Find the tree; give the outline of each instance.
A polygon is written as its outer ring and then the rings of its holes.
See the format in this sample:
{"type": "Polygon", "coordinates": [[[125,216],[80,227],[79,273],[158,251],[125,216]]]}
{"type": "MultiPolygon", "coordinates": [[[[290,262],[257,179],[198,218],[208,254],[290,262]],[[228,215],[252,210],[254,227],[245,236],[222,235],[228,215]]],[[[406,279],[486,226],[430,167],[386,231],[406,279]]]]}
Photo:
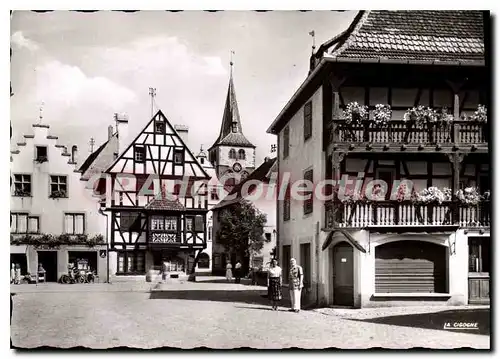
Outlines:
{"type": "Polygon", "coordinates": [[[266,240],[263,235],[264,231],[264,226],[267,221],[266,215],[262,213],[249,201],[245,200],[221,210],[220,217],[220,228],[217,234],[217,242],[223,245],[227,252],[243,257],[248,257],[253,252],[259,252],[263,247],[266,240]]]}

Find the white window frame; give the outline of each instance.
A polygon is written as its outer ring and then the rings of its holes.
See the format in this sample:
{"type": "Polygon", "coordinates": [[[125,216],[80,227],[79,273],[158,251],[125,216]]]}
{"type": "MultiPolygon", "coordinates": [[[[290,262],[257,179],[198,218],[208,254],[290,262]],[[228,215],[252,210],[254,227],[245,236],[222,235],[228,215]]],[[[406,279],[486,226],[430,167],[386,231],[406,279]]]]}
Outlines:
{"type": "Polygon", "coordinates": [[[85,215],[84,213],[64,213],[64,233],[67,234],[71,235],[75,235],[86,234],[85,215]],[[77,217],[81,217],[80,216],[82,217],[82,230],[79,234],[76,230],[76,223],[77,217]],[[72,217],[72,231],[69,231],[67,227],[67,217],[72,217]]]}

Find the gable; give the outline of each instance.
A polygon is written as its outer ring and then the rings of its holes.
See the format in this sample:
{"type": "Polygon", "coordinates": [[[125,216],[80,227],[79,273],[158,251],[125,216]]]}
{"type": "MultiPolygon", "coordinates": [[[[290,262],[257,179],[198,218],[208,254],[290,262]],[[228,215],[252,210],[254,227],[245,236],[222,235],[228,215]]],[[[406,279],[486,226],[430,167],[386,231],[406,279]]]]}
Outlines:
{"type": "Polygon", "coordinates": [[[81,179],[84,180],[89,180],[93,176],[101,173],[107,169],[110,163],[112,163],[115,159],[115,155],[118,150],[118,140],[116,132],[114,135],[87,158],[79,170],[82,174],[81,179]]]}
{"type": "Polygon", "coordinates": [[[162,112],[158,111],[134,140],[109,167],[106,171],[108,173],[123,173],[165,176],[172,177],[181,177],[188,176],[200,179],[209,179],[209,176],[162,112]]]}

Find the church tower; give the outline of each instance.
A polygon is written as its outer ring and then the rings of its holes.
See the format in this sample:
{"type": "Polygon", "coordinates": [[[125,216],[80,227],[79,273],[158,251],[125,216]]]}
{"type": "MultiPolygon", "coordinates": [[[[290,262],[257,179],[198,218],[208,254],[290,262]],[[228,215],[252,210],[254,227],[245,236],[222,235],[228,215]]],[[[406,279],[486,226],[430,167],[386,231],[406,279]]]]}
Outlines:
{"type": "Polygon", "coordinates": [[[244,136],[240,117],[238,109],[232,73],[233,62],[231,61],[231,70],[228,89],[221,127],[219,136],[212,146],[208,149],[209,159],[216,171],[217,177],[221,183],[224,183],[226,188],[233,186],[246,177],[255,169],[255,146],[244,136]]]}

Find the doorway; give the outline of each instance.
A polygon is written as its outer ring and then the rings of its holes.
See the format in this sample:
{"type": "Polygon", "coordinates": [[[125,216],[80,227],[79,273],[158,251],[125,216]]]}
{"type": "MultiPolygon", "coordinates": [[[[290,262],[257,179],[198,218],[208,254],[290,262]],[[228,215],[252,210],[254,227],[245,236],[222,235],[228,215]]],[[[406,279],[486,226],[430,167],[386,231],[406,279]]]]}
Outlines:
{"type": "Polygon", "coordinates": [[[41,263],[46,272],[46,282],[57,282],[58,278],[57,279],[58,272],[57,267],[58,269],[57,262],[57,251],[38,251],[38,262],[36,267],[33,272],[37,271],[41,263]]]}
{"type": "Polygon", "coordinates": [[[335,246],[333,250],[333,304],[343,306],[354,306],[354,295],[353,254],[353,247],[346,242],[341,242],[335,246]]]}
{"type": "Polygon", "coordinates": [[[26,254],[12,253],[10,254],[11,266],[13,265],[11,264],[19,264],[21,269],[21,274],[23,275],[27,274],[27,259],[26,254]]]}

